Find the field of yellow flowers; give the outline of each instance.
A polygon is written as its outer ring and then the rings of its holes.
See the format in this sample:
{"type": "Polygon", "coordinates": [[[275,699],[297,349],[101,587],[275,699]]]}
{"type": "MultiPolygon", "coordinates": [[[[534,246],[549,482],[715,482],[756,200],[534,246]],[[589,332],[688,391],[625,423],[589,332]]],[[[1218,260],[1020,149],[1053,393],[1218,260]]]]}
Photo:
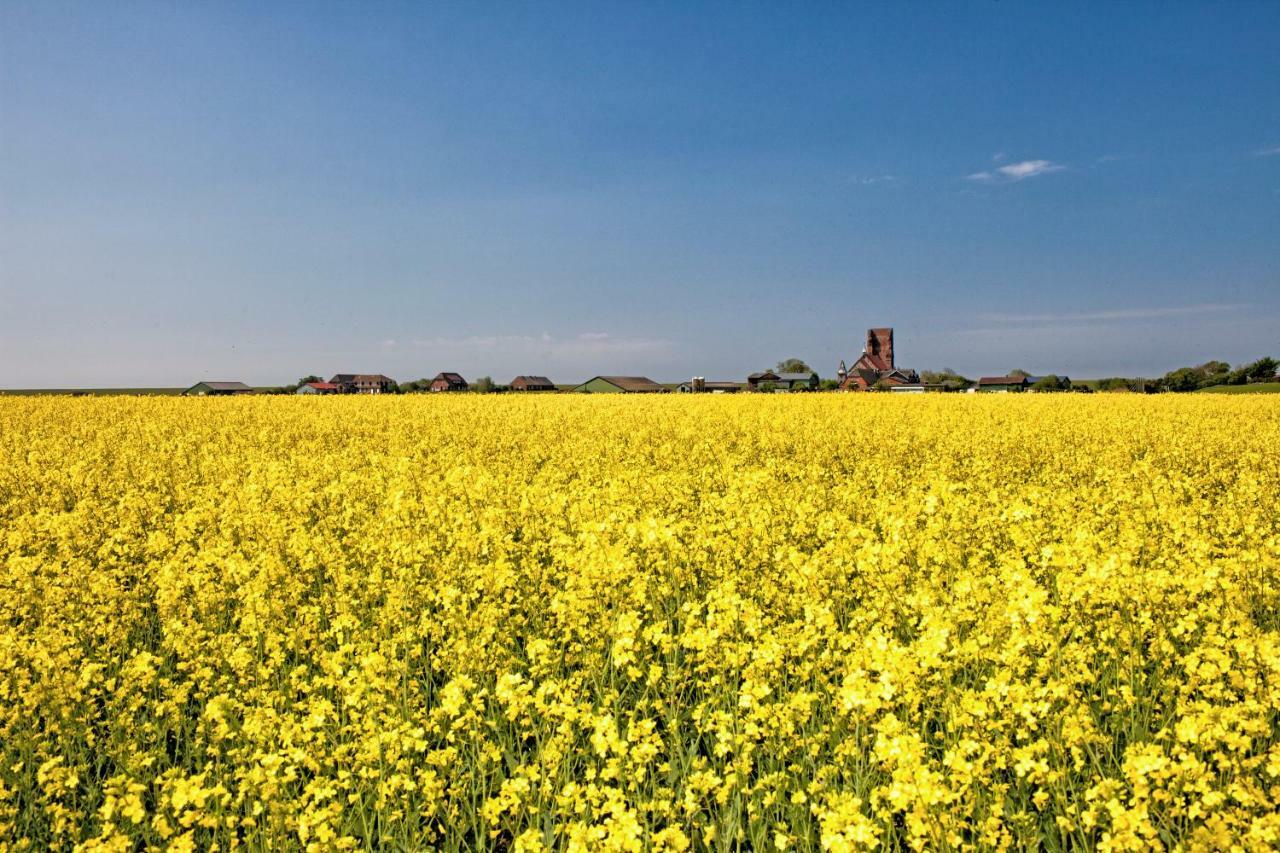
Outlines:
{"type": "Polygon", "coordinates": [[[798,395],[654,398],[463,396],[310,399],[0,398],[0,850],[95,849],[715,849],[1266,848],[1280,843],[1280,397],[798,395]]]}

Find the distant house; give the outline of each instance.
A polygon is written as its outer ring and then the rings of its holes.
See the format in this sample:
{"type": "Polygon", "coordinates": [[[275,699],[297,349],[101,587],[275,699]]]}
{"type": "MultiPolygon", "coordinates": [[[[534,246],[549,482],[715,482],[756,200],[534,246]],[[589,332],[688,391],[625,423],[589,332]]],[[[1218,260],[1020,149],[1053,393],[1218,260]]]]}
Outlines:
{"type": "Polygon", "coordinates": [[[432,380],[429,390],[433,392],[467,391],[469,387],[467,382],[460,374],[452,372],[441,372],[432,380]]]}
{"type": "Polygon", "coordinates": [[[813,391],[818,389],[819,379],[817,372],[779,372],[775,381],[775,385],[780,388],[784,388],[791,391],[813,391]]]}
{"type": "Polygon", "coordinates": [[[977,383],[977,392],[999,393],[1020,392],[1025,390],[1030,384],[1028,376],[1000,376],[998,377],[981,377],[977,383]]]}
{"type": "Polygon", "coordinates": [[[522,375],[514,378],[510,384],[511,391],[554,391],[558,390],[556,385],[549,378],[542,376],[534,376],[522,375]]]}
{"type": "Polygon", "coordinates": [[[898,368],[895,363],[893,331],[891,327],[867,329],[866,343],[859,358],[847,370],[842,360],[837,373],[840,389],[848,391],[869,391],[878,384],[890,387],[920,384],[920,379],[916,371],[908,368],[898,368]]]}
{"type": "Polygon", "coordinates": [[[912,384],[892,385],[889,390],[896,393],[926,393],[926,385],[916,383],[912,384]]]}
{"type": "Polygon", "coordinates": [[[759,391],[763,385],[770,384],[775,390],[796,391],[816,390],[819,385],[819,378],[817,372],[785,372],[763,371],[748,375],[747,381],[748,390],[759,391]]]}
{"type": "Polygon", "coordinates": [[[255,393],[253,388],[241,382],[209,381],[198,383],[182,392],[182,396],[224,396],[250,394],[255,393]]]}
{"type": "Polygon", "coordinates": [[[337,374],[328,381],[337,388],[336,393],[351,394],[349,393],[372,394],[390,393],[395,385],[395,381],[385,375],[377,374],[337,374]]]}
{"type": "Polygon", "coordinates": [[[662,393],[667,392],[668,388],[645,377],[623,376],[597,376],[572,389],[577,393],[662,393]]]}
{"type": "Polygon", "coordinates": [[[320,395],[335,394],[339,393],[339,387],[335,384],[331,382],[308,382],[299,386],[296,393],[300,395],[320,395]]]}

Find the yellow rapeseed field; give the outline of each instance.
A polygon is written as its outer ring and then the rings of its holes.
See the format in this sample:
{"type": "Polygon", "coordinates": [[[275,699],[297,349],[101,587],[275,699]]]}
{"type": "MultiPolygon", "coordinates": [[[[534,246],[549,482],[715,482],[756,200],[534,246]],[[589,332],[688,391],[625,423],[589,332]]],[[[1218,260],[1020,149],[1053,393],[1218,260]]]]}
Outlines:
{"type": "Polygon", "coordinates": [[[964,396],[535,397],[462,395],[371,398],[0,398],[0,850],[287,849],[729,850],[1270,848],[1280,840],[1280,397],[964,396]]]}

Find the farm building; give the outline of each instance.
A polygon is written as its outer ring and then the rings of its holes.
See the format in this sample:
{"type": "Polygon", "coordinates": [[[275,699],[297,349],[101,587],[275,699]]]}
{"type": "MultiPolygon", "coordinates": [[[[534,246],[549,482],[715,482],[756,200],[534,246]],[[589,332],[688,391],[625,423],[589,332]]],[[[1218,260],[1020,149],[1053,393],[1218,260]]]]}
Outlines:
{"type": "Polygon", "coordinates": [[[251,394],[255,392],[253,388],[241,382],[211,381],[198,383],[182,392],[182,396],[221,396],[251,394]]]}
{"type": "Polygon", "coordinates": [[[511,391],[556,391],[557,387],[549,378],[542,376],[536,376],[522,375],[514,378],[510,384],[511,391]]]}
{"type": "Polygon", "coordinates": [[[299,386],[296,393],[300,395],[323,395],[339,393],[339,387],[335,384],[331,382],[308,382],[299,386]]]}
{"type": "Polygon", "coordinates": [[[336,393],[378,394],[391,392],[395,385],[395,381],[385,375],[377,374],[337,374],[328,381],[337,388],[336,393]]]}
{"type": "Polygon", "coordinates": [[[819,378],[817,372],[785,372],[763,371],[748,375],[747,381],[748,390],[755,391],[761,390],[761,386],[770,385],[776,390],[794,391],[811,390],[817,390],[819,383],[819,378]]]}
{"type": "Polygon", "coordinates": [[[888,387],[919,384],[920,380],[916,371],[908,368],[897,368],[895,361],[893,328],[889,327],[867,329],[866,343],[859,358],[855,360],[851,368],[846,369],[843,360],[837,372],[841,390],[854,391],[872,390],[878,383],[888,387]]]}
{"type": "Polygon", "coordinates": [[[741,383],[729,381],[708,381],[701,377],[694,377],[693,379],[680,384],[676,389],[681,393],[738,393],[742,388],[741,383]]]}
{"type": "Polygon", "coordinates": [[[597,376],[572,389],[577,393],[665,393],[667,388],[645,377],[623,376],[597,376]]]}
{"type": "Polygon", "coordinates": [[[460,374],[452,372],[441,372],[435,376],[429,388],[433,392],[449,392],[454,391],[458,392],[470,390],[468,384],[460,374]]]}
{"type": "Polygon", "coordinates": [[[981,377],[977,383],[977,391],[981,392],[996,393],[1022,392],[1030,385],[1029,378],[1024,376],[1002,376],[998,377],[981,377]]]}

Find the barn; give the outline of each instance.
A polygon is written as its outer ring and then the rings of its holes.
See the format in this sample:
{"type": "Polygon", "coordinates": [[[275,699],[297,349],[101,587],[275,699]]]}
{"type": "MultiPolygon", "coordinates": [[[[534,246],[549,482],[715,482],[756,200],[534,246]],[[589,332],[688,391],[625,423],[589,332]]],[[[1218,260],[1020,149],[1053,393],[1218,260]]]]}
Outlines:
{"type": "Polygon", "coordinates": [[[626,376],[597,376],[572,389],[576,393],[664,393],[668,391],[666,387],[646,377],[626,376]]]}

